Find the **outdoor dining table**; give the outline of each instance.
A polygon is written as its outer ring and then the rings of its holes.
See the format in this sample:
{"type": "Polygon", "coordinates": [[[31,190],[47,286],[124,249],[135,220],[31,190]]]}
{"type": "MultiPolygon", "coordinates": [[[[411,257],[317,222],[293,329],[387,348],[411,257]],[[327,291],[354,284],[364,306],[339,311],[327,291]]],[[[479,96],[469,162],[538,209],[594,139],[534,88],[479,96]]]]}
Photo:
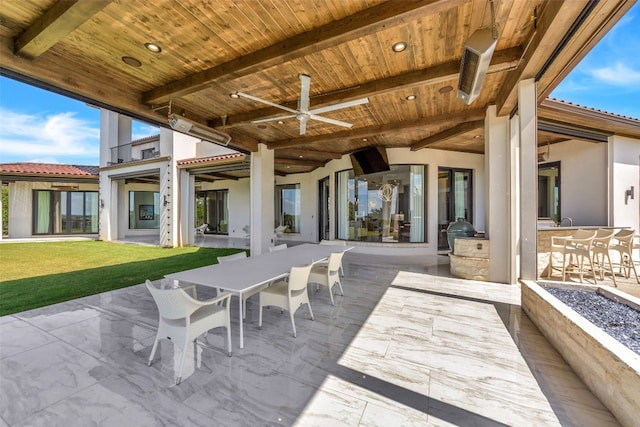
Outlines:
{"type": "Polygon", "coordinates": [[[327,259],[331,253],[342,252],[352,249],[351,247],[336,245],[302,244],[282,250],[249,257],[226,263],[221,263],[169,274],[165,278],[187,283],[210,287],[238,294],[240,334],[240,348],[244,348],[243,317],[243,294],[255,288],[287,276],[290,271],[291,267],[301,266],[318,263],[327,259]]]}

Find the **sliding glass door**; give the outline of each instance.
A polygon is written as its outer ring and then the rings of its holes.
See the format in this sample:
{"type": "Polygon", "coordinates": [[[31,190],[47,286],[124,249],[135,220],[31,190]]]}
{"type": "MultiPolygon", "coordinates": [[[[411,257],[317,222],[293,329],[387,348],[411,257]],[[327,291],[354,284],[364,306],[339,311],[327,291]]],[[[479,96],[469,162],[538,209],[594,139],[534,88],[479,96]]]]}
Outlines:
{"type": "Polygon", "coordinates": [[[438,177],[438,249],[444,249],[448,248],[446,230],[450,222],[454,222],[459,218],[463,218],[467,221],[473,223],[473,199],[472,170],[467,169],[445,168],[439,168],[438,177]]]}

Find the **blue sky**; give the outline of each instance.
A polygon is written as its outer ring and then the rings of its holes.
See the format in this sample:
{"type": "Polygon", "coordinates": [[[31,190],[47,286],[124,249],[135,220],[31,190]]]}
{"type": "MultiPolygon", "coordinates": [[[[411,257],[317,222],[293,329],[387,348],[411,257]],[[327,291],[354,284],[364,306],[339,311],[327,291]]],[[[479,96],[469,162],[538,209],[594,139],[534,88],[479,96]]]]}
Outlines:
{"type": "MultiPolygon", "coordinates": [[[[39,162],[84,165],[97,165],[99,158],[99,110],[81,102],[5,78],[0,76],[0,114],[3,119],[3,125],[0,129],[0,163],[19,162],[39,162]]],[[[640,3],[636,3],[631,9],[549,96],[554,98],[630,117],[640,118],[640,3]]],[[[157,129],[142,123],[134,122],[133,135],[134,139],[158,133],[157,129]]]]}

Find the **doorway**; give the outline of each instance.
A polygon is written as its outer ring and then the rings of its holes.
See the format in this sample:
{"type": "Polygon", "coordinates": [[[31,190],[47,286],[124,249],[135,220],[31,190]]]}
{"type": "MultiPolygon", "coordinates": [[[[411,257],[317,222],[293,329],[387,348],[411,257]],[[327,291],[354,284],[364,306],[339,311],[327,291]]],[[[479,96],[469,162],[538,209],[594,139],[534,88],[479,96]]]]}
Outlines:
{"type": "Polygon", "coordinates": [[[463,218],[468,222],[473,223],[473,202],[472,198],[473,192],[472,169],[444,168],[440,167],[438,171],[438,249],[443,250],[448,248],[447,236],[446,231],[449,223],[456,221],[459,218],[463,218]]]}
{"type": "Polygon", "coordinates": [[[228,235],[228,190],[221,190],[205,191],[197,193],[196,202],[196,227],[204,224],[208,224],[208,233],[228,235]]]}
{"type": "Polygon", "coordinates": [[[329,216],[330,206],[329,183],[329,176],[318,181],[318,227],[319,225],[318,234],[318,240],[331,240],[330,231],[330,220],[329,216]]]}

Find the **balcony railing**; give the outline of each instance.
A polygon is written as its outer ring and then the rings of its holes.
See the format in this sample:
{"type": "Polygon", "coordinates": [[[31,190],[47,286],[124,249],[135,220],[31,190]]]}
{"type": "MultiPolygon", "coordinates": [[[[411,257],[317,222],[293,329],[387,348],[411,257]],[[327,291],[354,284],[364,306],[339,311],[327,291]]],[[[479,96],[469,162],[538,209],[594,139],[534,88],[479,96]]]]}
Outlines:
{"type": "Polygon", "coordinates": [[[150,142],[152,143],[136,144],[129,143],[110,148],[110,158],[109,165],[120,164],[134,162],[142,160],[154,158],[160,156],[159,142],[150,142]]]}

